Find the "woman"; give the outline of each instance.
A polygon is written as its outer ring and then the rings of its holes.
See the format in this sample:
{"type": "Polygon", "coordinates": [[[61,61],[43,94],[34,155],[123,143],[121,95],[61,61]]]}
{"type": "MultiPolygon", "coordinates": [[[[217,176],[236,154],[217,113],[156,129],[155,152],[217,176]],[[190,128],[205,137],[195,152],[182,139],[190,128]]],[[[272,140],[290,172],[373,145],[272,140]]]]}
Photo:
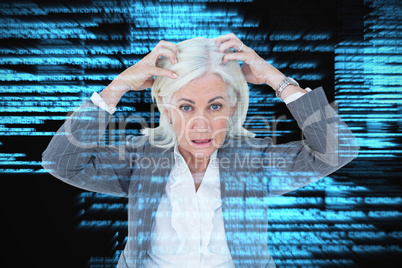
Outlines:
{"type": "Polygon", "coordinates": [[[65,123],[51,141],[43,156],[43,167],[56,177],[68,183],[86,190],[125,196],[129,198],[128,221],[129,230],[127,243],[117,267],[276,267],[267,250],[268,198],[286,193],[315,181],[337,170],[355,158],[359,148],[353,135],[344,123],[328,104],[322,88],[303,90],[293,79],[287,78],[278,70],[260,57],[233,34],[227,34],[214,39],[197,38],[184,41],[178,44],[162,41],[143,59],[120,74],[99,95],[95,93],[65,123]],[[248,107],[248,83],[267,84],[277,91],[276,96],[284,101],[303,132],[306,140],[273,146],[271,138],[258,139],[243,127],[248,107]],[[102,146],[96,144],[102,136],[110,117],[123,94],[131,90],[143,90],[150,87],[160,113],[160,124],[156,129],[143,129],[144,136],[131,138],[124,147],[102,146]],[[242,69],[237,61],[243,61],[242,69]]]}

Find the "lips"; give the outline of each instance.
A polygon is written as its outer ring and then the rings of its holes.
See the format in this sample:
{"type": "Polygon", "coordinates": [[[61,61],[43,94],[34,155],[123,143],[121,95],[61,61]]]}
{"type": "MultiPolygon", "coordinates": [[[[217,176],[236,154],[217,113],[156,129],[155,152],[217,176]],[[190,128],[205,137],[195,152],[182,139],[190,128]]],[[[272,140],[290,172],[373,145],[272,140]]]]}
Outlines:
{"type": "Polygon", "coordinates": [[[212,143],[212,139],[194,139],[196,140],[191,140],[191,144],[195,147],[207,147],[211,145],[212,143]]]}
{"type": "Polygon", "coordinates": [[[212,141],[212,139],[199,139],[195,140],[192,140],[193,143],[197,143],[199,144],[206,143],[210,143],[208,142],[212,141]]]}

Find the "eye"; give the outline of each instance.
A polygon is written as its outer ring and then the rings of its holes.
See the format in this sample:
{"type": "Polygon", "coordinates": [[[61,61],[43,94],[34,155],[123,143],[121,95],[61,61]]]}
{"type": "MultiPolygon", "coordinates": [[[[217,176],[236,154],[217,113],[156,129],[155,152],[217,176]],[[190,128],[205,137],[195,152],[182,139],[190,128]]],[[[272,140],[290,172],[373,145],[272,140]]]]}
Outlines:
{"type": "Polygon", "coordinates": [[[219,109],[223,106],[220,104],[213,104],[209,107],[214,111],[216,111],[221,110],[219,109]]]}
{"type": "Polygon", "coordinates": [[[184,105],[180,106],[180,109],[186,112],[188,112],[192,110],[192,107],[188,105],[184,105]]]}

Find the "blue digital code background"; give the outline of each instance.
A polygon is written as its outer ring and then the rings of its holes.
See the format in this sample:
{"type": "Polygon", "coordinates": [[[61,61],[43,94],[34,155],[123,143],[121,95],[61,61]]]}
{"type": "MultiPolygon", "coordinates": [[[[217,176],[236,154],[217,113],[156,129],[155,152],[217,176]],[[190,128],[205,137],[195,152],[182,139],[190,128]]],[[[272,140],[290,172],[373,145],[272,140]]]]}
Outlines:
{"type": "MultiPolygon", "coordinates": [[[[99,92],[126,68],[136,63],[162,39],[176,43],[197,36],[214,37],[233,32],[248,46],[287,75],[299,81],[302,87],[323,87],[330,101],[357,137],[361,146],[358,158],[330,176],[298,190],[270,200],[268,247],[278,267],[391,267],[389,263],[402,257],[401,143],[402,41],[402,6],[398,0],[276,1],[182,0],[141,1],[127,0],[120,1],[100,0],[75,1],[1,1],[0,6],[0,170],[2,181],[2,212],[5,249],[2,261],[5,267],[114,267],[127,239],[127,199],[83,191],[64,184],[48,174],[41,166],[41,155],[52,137],[71,111],[94,92],[99,92]]],[[[259,137],[270,136],[278,143],[301,139],[301,134],[291,115],[267,85],[250,85],[250,105],[246,127],[259,137]]],[[[105,144],[120,144],[119,135],[139,135],[140,123],[124,121],[134,114],[151,126],[159,124],[150,109],[151,100],[150,91],[127,93],[120,102],[111,124],[125,124],[124,132],[109,128],[101,142],[105,144]]]]}

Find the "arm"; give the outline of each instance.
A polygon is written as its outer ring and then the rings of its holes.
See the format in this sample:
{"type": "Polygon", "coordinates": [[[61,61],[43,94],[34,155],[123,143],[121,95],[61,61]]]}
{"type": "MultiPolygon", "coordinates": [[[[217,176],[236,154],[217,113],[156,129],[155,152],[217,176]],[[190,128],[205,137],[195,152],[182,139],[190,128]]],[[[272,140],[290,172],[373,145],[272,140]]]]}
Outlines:
{"type": "Polygon", "coordinates": [[[57,178],[69,184],[86,190],[124,196],[128,195],[127,194],[131,172],[129,160],[129,154],[124,147],[119,148],[116,146],[99,146],[98,142],[102,137],[110,118],[109,114],[95,105],[90,100],[85,100],[77,111],[70,116],[54,136],[42,156],[42,165],[48,172],[57,178]]]}
{"type": "Polygon", "coordinates": [[[279,145],[272,145],[270,138],[266,138],[268,145],[263,153],[265,157],[274,155],[279,164],[274,167],[270,167],[266,169],[266,173],[271,178],[269,184],[270,197],[281,195],[316,181],[330,174],[339,169],[357,157],[359,145],[356,139],[343,120],[336,113],[329,104],[322,88],[318,88],[309,93],[288,104],[287,106],[294,117],[303,133],[305,140],[292,142],[279,145]]]}
{"type": "MultiPolygon", "coordinates": [[[[218,37],[216,41],[219,46],[219,51],[223,52],[232,47],[236,52],[225,55],[221,62],[224,64],[232,60],[243,61],[242,72],[247,82],[254,84],[267,84],[275,90],[280,83],[286,76],[276,68],[263,59],[252,49],[242,43],[237,36],[232,33],[218,37]]],[[[286,99],[293,101],[302,95],[307,93],[307,90],[303,89],[298,86],[289,85],[281,92],[281,98],[287,103],[286,99]]]]}
{"type": "MultiPolygon", "coordinates": [[[[270,138],[265,138],[266,144],[262,157],[264,159],[274,158],[276,165],[264,168],[269,180],[269,196],[277,196],[296,189],[313,182],[341,168],[357,156],[359,148],[358,142],[347,126],[329,105],[322,88],[318,88],[309,93],[298,86],[289,85],[281,92],[281,97],[286,103],[290,111],[296,120],[306,139],[302,141],[293,142],[281,145],[273,145],[270,138]]],[[[254,50],[246,46],[233,33],[217,37],[217,42],[220,46],[220,52],[232,48],[237,52],[225,55],[223,63],[233,60],[243,61],[242,71],[247,81],[254,84],[267,84],[275,90],[280,83],[285,77],[280,71],[260,57],[254,50]]]]}
{"type": "Polygon", "coordinates": [[[174,62],[177,51],[176,45],[162,40],[149,54],[136,64],[127,69],[114,79],[100,94],[97,101],[92,97],[96,104],[89,100],[85,100],[79,109],[72,114],[54,136],[42,156],[42,164],[45,169],[54,176],[67,183],[86,190],[123,196],[127,196],[132,172],[130,160],[132,155],[136,152],[134,148],[130,146],[130,152],[126,146],[99,146],[98,144],[108,124],[110,117],[121,97],[129,90],[142,90],[151,86],[153,82],[152,76],[164,76],[176,78],[172,71],[156,67],[156,61],[162,55],[168,57],[174,62]]]}

